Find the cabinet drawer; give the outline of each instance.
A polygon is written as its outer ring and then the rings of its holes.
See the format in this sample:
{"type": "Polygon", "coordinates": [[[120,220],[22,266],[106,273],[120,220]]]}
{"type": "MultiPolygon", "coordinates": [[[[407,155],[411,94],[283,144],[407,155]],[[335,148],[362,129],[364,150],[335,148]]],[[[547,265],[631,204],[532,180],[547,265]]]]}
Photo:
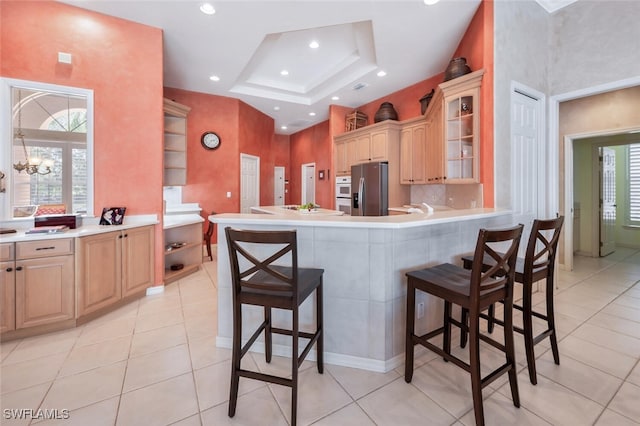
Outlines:
{"type": "Polygon", "coordinates": [[[51,239],[16,243],[16,259],[24,259],[73,254],[74,248],[73,239],[69,238],[63,239],[51,239]]]}
{"type": "Polygon", "coordinates": [[[7,261],[14,260],[13,252],[14,248],[14,244],[12,243],[3,243],[5,244],[0,244],[0,261],[7,261]]]}

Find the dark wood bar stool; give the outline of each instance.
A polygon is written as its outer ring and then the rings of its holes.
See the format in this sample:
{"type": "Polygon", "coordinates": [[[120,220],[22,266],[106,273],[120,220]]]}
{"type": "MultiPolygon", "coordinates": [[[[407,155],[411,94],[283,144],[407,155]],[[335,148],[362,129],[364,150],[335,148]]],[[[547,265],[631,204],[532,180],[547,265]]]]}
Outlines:
{"type": "Polygon", "coordinates": [[[420,344],[470,373],[475,419],[477,425],[484,425],[484,419],[482,399],[482,389],[504,373],[508,373],[513,402],[516,407],[520,406],[516,374],[516,366],[511,309],[505,311],[504,345],[479,332],[479,316],[481,311],[497,301],[504,301],[506,307],[510,308],[513,300],[513,284],[518,247],[522,232],[523,224],[508,229],[494,230],[480,229],[478,237],[471,271],[448,263],[407,273],[408,282],[406,322],[405,380],[408,384],[412,380],[414,364],[414,346],[420,344]],[[443,326],[423,335],[415,335],[415,302],[417,290],[436,296],[444,300],[444,319],[443,326]],[[480,365],[480,339],[505,353],[505,363],[482,379],[480,365]],[[451,354],[451,325],[457,326],[469,333],[469,364],[451,354]],[[468,324],[460,322],[451,317],[452,304],[457,304],[468,311],[468,324]],[[443,333],[443,345],[441,349],[427,340],[443,333]],[[486,255],[495,260],[494,266],[487,270],[483,270],[483,260],[486,255]],[[494,250],[498,244],[502,249],[506,244],[508,249],[503,253],[494,250]]]}
{"type": "MultiPolygon", "coordinates": [[[[207,255],[207,256],[212,262],[213,258],[212,255],[211,240],[214,230],[215,225],[213,222],[209,221],[208,217],[205,216],[205,220],[208,221],[208,227],[206,231],[203,235],[203,239],[206,245],[207,255]]],[[[212,210],[211,215],[215,215],[216,213],[217,212],[213,211],[212,210]]]]}
{"type": "MultiPolygon", "coordinates": [[[[559,354],[555,326],[553,297],[555,262],[557,247],[564,218],[562,215],[556,219],[542,220],[535,220],[530,234],[524,259],[520,258],[516,261],[515,282],[523,284],[523,294],[522,305],[513,304],[513,308],[523,311],[523,328],[513,326],[514,331],[524,335],[524,339],[530,382],[535,385],[537,381],[534,346],[549,337],[555,364],[559,365],[559,354]],[[546,279],[546,315],[532,309],[532,288],[534,283],[543,279],[546,279]],[[547,323],[546,329],[538,335],[533,336],[533,316],[542,319],[547,323]]],[[[492,333],[494,324],[504,325],[504,321],[496,319],[494,304],[488,308],[488,314],[481,313],[481,317],[488,320],[488,331],[492,333]]],[[[464,268],[471,269],[473,264],[473,257],[466,256],[462,258],[464,268]]],[[[491,258],[486,257],[482,265],[485,270],[491,268],[494,262],[491,258]]],[[[465,346],[467,337],[466,333],[461,332],[461,347],[465,346]]],[[[467,312],[462,310],[462,322],[466,321],[467,312]]]]}
{"type": "Polygon", "coordinates": [[[240,376],[291,387],[291,425],[296,425],[297,409],[298,369],[313,345],[316,344],[318,373],[323,373],[323,307],[322,298],[323,269],[298,267],[296,231],[264,231],[236,230],[226,226],[225,231],[229,253],[233,286],[233,336],[231,385],[228,415],[232,418],[235,414],[240,376]],[[265,338],[265,355],[267,364],[272,360],[272,333],[287,335],[292,337],[291,379],[247,370],[241,368],[241,360],[263,330],[265,338]],[[246,305],[264,306],[264,321],[242,347],[242,306],[246,305]],[[299,330],[299,306],[316,290],[316,329],[314,333],[303,332],[299,330]],[[271,308],[285,309],[292,311],[292,330],[273,327],[271,317],[271,308]],[[310,339],[302,352],[298,355],[299,338],[310,339]],[[287,266],[283,266],[283,262],[287,262],[287,266]]]}

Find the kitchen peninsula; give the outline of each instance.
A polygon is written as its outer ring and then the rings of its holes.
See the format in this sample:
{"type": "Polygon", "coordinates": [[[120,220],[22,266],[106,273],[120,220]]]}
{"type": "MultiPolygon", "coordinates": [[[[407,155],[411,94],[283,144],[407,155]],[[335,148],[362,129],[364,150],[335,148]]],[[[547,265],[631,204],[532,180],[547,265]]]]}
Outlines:
{"type": "MultiPolygon", "coordinates": [[[[218,225],[218,327],[217,346],[231,348],[232,330],[232,293],[228,253],[223,229],[228,226],[244,229],[267,230],[297,229],[299,265],[324,269],[324,299],[325,359],[327,363],[381,372],[389,371],[403,363],[406,298],[406,272],[444,262],[458,263],[461,254],[470,252],[474,249],[479,228],[505,227],[512,224],[511,212],[492,209],[472,209],[439,211],[429,214],[410,214],[376,217],[331,216],[272,214],[219,214],[208,218],[218,225]]],[[[436,299],[431,299],[425,294],[420,294],[415,303],[425,303],[425,316],[416,321],[417,332],[421,332],[442,320],[442,304],[436,299]]],[[[313,301],[307,301],[301,308],[301,330],[313,329],[313,301]]],[[[263,310],[256,307],[246,307],[243,313],[245,321],[260,323],[263,317],[263,310]]],[[[274,353],[288,356],[289,339],[282,336],[274,336],[274,353]]],[[[290,324],[289,313],[274,311],[274,324],[290,324]]],[[[313,349],[309,356],[316,356],[313,349]]]]}

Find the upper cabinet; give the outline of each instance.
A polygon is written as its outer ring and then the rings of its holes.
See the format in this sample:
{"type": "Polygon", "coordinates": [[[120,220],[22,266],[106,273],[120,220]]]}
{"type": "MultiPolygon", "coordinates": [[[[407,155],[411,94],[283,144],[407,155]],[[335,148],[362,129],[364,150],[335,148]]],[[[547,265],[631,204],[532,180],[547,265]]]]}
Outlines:
{"type": "Polygon", "coordinates": [[[355,164],[380,161],[390,161],[391,152],[395,152],[396,148],[390,151],[390,147],[396,147],[398,143],[398,121],[387,120],[379,123],[354,130],[334,137],[334,156],[336,176],[343,176],[350,175],[351,171],[351,166],[355,164]]]}
{"type": "Polygon", "coordinates": [[[422,116],[417,120],[413,120],[404,124],[400,136],[400,157],[401,161],[400,168],[400,180],[402,184],[422,184],[426,183],[426,171],[427,167],[426,160],[426,145],[427,123],[422,116]]]}
{"type": "Polygon", "coordinates": [[[423,117],[403,122],[401,141],[401,184],[461,183],[479,183],[480,105],[480,91],[483,69],[440,84],[436,89],[433,97],[423,117]]]}
{"type": "Polygon", "coordinates": [[[164,174],[163,185],[168,186],[185,185],[187,177],[187,118],[190,108],[165,98],[164,101],[164,174]]]}

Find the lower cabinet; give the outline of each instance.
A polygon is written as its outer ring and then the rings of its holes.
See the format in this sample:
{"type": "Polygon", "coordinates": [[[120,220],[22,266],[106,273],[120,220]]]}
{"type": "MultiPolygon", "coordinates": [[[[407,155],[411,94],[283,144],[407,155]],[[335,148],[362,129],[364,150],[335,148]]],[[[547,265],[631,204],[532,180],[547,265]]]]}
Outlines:
{"type": "Polygon", "coordinates": [[[0,330],[0,334],[15,329],[15,263],[14,258],[13,243],[0,244],[0,330]]]}
{"type": "Polygon", "coordinates": [[[142,227],[99,234],[78,238],[78,246],[76,260],[77,300],[78,318],[112,305],[124,298],[143,292],[154,283],[154,264],[153,260],[154,230],[153,226],[142,227]]]}
{"type": "Polygon", "coordinates": [[[74,246],[73,239],[41,240],[2,245],[0,292],[2,299],[2,312],[0,316],[0,331],[3,332],[51,324],[62,321],[71,320],[75,317],[74,300],[74,246]]]}

